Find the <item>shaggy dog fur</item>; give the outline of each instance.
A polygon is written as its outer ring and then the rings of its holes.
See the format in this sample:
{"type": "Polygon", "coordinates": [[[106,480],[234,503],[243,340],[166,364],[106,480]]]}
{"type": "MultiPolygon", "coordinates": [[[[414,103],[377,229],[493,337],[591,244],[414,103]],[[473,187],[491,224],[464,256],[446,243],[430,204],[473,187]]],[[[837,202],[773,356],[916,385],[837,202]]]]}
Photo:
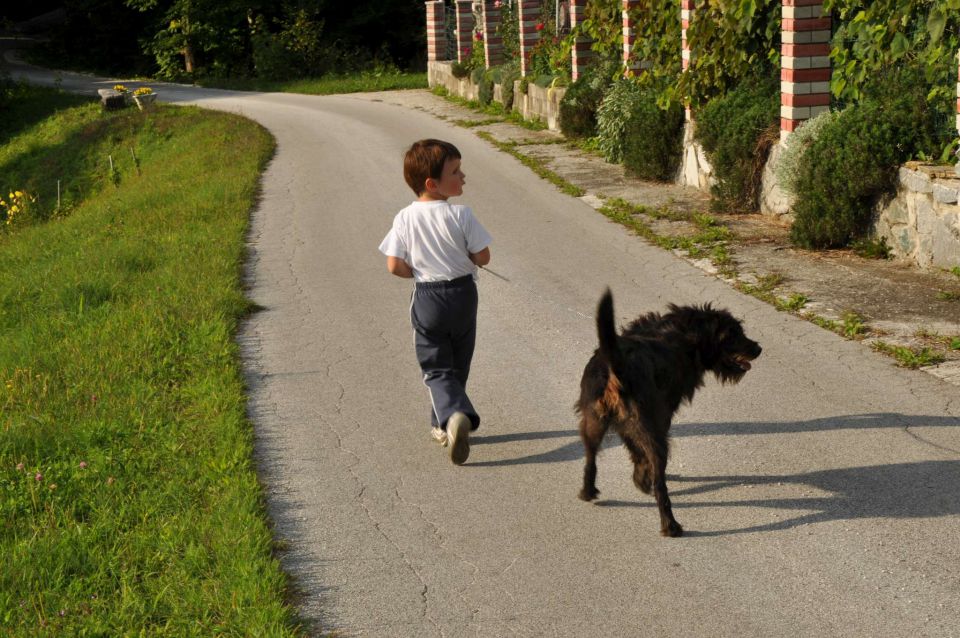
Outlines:
{"type": "Polygon", "coordinates": [[[689,402],[702,383],[706,372],[713,372],[721,382],[738,382],[751,367],[749,362],[761,354],[761,346],[746,337],[740,322],[725,310],[714,309],[709,304],[698,307],[670,305],[668,314],[649,313],[635,320],[618,337],[615,329],[612,296],[608,288],[598,305],[597,320],[599,347],[585,368],[581,382],[581,395],[575,407],[581,416],[580,431],[586,454],[583,484],[579,497],[588,502],[600,494],[596,487],[596,457],[607,430],[612,427],[622,439],[633,461],[633,481],[642,492],[655,495],[660,517],[662,536],[681,537],[683,530],[673,515],[665,479],[668,451],[668,433],[673,416],[683,400],[689,402]]]}

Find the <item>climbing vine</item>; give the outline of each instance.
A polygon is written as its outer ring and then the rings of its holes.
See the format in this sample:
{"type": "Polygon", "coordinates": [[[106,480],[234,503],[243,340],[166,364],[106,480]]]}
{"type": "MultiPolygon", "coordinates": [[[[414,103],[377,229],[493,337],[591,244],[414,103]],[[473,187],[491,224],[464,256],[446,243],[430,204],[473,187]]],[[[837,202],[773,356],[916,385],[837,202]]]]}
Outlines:
{"type": "Polygon", "coordinates": [[[778,73],[780,57],[781,0],[697,0],[687,34],[691,55],[690,66],[680,77],[672,91],[665,96],[671,100],[681,100],[695,107],[705,103],[711,98],[722,94],[748,77],[774,76],[778,73]]]}
{"type": "Polygon", "coordinates": [[[855,101],[860,99],[868,82],[894,66],[909,66],[919,68],[930,86],[929,100],[955,99],[956,59],[960,38],[960,0],[825,0],[823,8],[833,16],[836,27],[831,52],[833,71],[831,88],[834,95],[844,100],[855,101]]]}

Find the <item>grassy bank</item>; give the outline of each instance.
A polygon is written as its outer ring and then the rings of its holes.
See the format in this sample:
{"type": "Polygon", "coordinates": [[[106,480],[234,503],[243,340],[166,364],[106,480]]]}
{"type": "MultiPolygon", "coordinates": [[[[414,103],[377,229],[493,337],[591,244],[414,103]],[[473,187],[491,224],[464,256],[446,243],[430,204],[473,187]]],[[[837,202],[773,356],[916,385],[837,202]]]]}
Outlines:
{"type": "Polygon", "coordinates": [[[249,91],[296,93],[316,95],[346,94],[351,93],[411,89],[427,89],[428,85],[426,73],[364,73],[350,75],[282,81],[274,81],[255,79],[215,79],[211,78],[198,80],[198,84],[205,87],[249,91]]]}
{"type": "Polygon", "coordinates": [[[0,148],[0,189],[19,189],[39,198],[0,233],[0,554],[0,635],[121,635],[293,635],[295,619],[283,602],[286,583],[275,559],[252,460],[252,429],[245,416],[243,384],[234,337],[239,320],[250,309],[240,284],[244,234],[262,169],[274,150],[271,137],[257,125],[236,116],[163,106],[145,115],[133,109],[105,115],[95,103],[32,88],[5,115],[0,148]]]}

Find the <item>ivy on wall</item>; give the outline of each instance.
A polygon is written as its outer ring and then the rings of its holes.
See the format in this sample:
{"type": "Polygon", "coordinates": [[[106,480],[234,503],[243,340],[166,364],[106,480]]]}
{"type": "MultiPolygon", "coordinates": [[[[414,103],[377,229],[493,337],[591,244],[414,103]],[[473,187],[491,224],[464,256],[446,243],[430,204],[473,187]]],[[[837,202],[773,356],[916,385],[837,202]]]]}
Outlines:
{"type": "Polygon", "coordinates": [[[634,48],[631,54],[634,58],[650,65],[640,76],[642,83],[663,84],[659,80],[663,78],[676,78],[682,70],[681,45],[681,26],[680,13],[677,0],[645,0],[630,10],[630,16],[636,36],[634,48]]]}
{"type": "Polygon", "coordinates": [[[696,107],[725,92],[747,78],[774,76],[779,73],[781,34],[781,0],[697,0],[687,34],[691,55],[691,64],[679,78],[671,93],[666,96],[671,100],[679,100],[696,107]]]}
{"type": "Polygon", "coordinates": [[[831,54],[833,69],[831,88],[834,95],[842,100],[857,101],[862,97],[865,86],[875,77],[894,66],[912,66],[921,69],[931,89],[928,100],[955,100],[956,61],[960,38],[960,0],[825,0],[824,9],[832,14],[836,25],[831,54]]]}

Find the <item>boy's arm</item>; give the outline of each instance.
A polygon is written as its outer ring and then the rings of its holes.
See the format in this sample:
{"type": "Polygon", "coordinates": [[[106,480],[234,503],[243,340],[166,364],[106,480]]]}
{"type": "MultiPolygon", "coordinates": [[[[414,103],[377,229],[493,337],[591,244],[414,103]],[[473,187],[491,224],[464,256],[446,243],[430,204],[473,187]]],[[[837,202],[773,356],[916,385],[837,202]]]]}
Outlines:
{"type": "Polygon", "coordinates": [[[476,265],[481,267],[487,265],[490,261],[491,256],[489,247],[487,247],[476,253],[470,253],[469,256],[471,261],[476,265]]]}
{"type": "Polygon", "coordinates": [[[387,258],[387,270],[393,275],[404,278],[413,278],[414,276],[412,269],[403,259],[397,257],[389,256],[387,258]]]}

